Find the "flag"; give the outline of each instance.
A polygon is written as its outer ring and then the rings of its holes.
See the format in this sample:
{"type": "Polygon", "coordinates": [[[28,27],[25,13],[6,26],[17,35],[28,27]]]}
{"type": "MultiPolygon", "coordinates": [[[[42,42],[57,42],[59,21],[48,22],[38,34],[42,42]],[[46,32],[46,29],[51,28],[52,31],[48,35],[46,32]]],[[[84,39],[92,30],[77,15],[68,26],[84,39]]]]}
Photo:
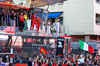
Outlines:
{"type": "Polygon", "coordinates": [[[93,47],[92,47],[86,43],[80,40],[79,39],[80,47],[81,49],[87,51],[91,53],[95,52],[94,51],[93,47]]]}
{"type": "Polygon", "coordinates": [[[40,52],[41,53],[47,54],[47,52],[41,45],[40,52]]]}

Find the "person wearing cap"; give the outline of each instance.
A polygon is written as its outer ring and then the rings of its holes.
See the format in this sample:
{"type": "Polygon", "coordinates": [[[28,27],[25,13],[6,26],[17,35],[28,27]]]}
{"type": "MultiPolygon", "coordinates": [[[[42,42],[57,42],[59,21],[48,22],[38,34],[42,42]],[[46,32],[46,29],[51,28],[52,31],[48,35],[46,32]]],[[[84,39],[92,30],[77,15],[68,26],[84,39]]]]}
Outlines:
{"type": "Polygon", "coordinates": [[[20,66],[28,66],[24,63],[26,63],[26,60],[24,60],[22,65],[20,66]]]}
{"type": "Polygon", "coordinates": [[[43,18],[42,25],[42,30],[45,30],[45,18],[43,18]]]}
{"type": "Polygon", "coordinates": [[[59,37],[59,32],[60,26],[59,19],[57,19],[56,28],[56,33],[59,37]]]}
{"type": "Polygon", "coordinates": [[[47,25],[47,33],[50,34],[50,27],[51,23],[50,20],[48,20],[47,25]]]}
{"type": "Polygon", "coordinates": [[[20,60],[18,60],[16,64],[13,66],[22,66],[20,64],[20,60]]]}

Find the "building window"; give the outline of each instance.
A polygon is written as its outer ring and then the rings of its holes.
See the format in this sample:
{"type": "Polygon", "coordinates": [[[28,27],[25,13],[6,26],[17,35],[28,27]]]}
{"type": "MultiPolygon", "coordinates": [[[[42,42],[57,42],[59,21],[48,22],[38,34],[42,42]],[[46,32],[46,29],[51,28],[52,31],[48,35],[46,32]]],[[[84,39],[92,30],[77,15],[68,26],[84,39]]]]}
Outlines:
{"type": "Polygon", "coordinates": [[[52,24],[55,23],[55,18],[50,18],[47,20],[50,20],[52,24]]]}
{"type": "Polygon", "coordinates": [[[100,14],[96,14],[96,24],[100,24],[100,14]]]}
{"type": "Polygon", "coordinates": [[[59,20],[60,24],[63,24],[63,17],[59,17],[60,22],[59,20]]]}
{"type": "Polygon", "coordinates": [[[100,3],[100,0],[96,0],[96,3],[100,3]]]}
{"type": "Polygon", "coordinates": [[[70,37],[72,38],[71,41],[74,42],[79,42],[79,39],[83,41],[85,41],[85,36],[83,35],[80,36],[74,35],[70,37]]]}
{"type": "Polygon", "coordinates": [[[90,38],[90,40],[97,40],[97,36],[95,35],[91,35],[90,38]]]}

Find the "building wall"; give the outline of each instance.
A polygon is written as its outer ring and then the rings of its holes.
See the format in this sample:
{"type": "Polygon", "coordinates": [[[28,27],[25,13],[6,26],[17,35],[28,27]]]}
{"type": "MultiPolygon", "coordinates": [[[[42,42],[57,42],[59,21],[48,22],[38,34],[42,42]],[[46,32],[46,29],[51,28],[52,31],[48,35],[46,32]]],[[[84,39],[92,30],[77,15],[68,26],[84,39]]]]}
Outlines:
{"type": "MultiPolygon", "coordinates": [[[[71,42],[71,47],[74,49],[78,49],[80,46],[79,42],[71,42]]],[[[97,44],[97,42],[85,42],[95,49],[98,49],[97,44]]]]}
{"type": "MultiPolygon", "coordinates": [[[[69,0],[64,2],[62,2],[64,3],[59,5],[57,4],[59,3],[55,4],[49,6],[49,11],[52,12],[56,12],[63,11],[63,20],[64,18],[63,22],[63,26],[64,25],[66,30],[64,31],[67,33],[71,35],[100,35],[100,25],[96,24],[96,13],[100,14],[100,4],[96,3],[96,0],[69,0]]],[[[48,6],[43,7],[46,9],[47,7],[48,6]]]]}
{"type": "Polygon", "coordinates": [[[56,4],[50,5],[49,7],[49,11],[52,12],[62,12],[64,7],[63,8],[63,3],[58,3],[56,4]]]}
{"type": "MultiPolygon", "coordinates": [[[[68,1],[64,2],[64,26],[67,28],[69,28],[69,34],[72,35],[80,35],[93,34],[94,30],[94,24],[93,26],[94,22],[94,7],[93,9],[94,5],[94,0],[70,0],[67,2],[68,1]]],[[[68,33],[67,30],[66,31],[65,29],[66,33],[68,33]]]]}
{"type": "Polygon", "coordinates": [[[96,24],[95,20],[96,22],[96,13],[99,14],[100,14],[100,4],[99,4],[95,2],[94,3],[94,16],[95,14],[94,19],[95,17],[94,22],[94,34],[99,35],[100,35],[100,24],[96,24]]]}

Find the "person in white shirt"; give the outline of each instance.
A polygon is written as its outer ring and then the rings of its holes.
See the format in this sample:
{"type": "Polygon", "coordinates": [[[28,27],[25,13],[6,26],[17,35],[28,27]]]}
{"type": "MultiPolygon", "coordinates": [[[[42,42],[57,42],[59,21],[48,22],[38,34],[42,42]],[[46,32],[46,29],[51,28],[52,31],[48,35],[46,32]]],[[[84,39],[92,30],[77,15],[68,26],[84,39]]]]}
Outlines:
{"type": "Polygon", "coordinates": [[[47,33],[50,34],[50,27],[51,23],[50,20],[48,20],[47,25],[47,33]]]}
{"type": "Polygon", "coordinates": [[[29,16],[27,22],[28,31],[30,31],[31,23],[31,19],[29,19],[29,16]]]}
{"type": "Polygon", "coordinates": [[[84,59],[85,59],[83,55],[81,54],[79,59],[78,60],[78,64],[84,63],[84,59]]]}
{"type": "Polygon", "coordinates": [[[59,29],[60,26],[59,19],[57,19],[56,28],[56,32],[59,37],[59,31],[60,27],[59,29]]]}
{"type": "Polygon", "coordinates": [[[45,17],[42,22],[42,30],[45,30],[45,17]]]}

